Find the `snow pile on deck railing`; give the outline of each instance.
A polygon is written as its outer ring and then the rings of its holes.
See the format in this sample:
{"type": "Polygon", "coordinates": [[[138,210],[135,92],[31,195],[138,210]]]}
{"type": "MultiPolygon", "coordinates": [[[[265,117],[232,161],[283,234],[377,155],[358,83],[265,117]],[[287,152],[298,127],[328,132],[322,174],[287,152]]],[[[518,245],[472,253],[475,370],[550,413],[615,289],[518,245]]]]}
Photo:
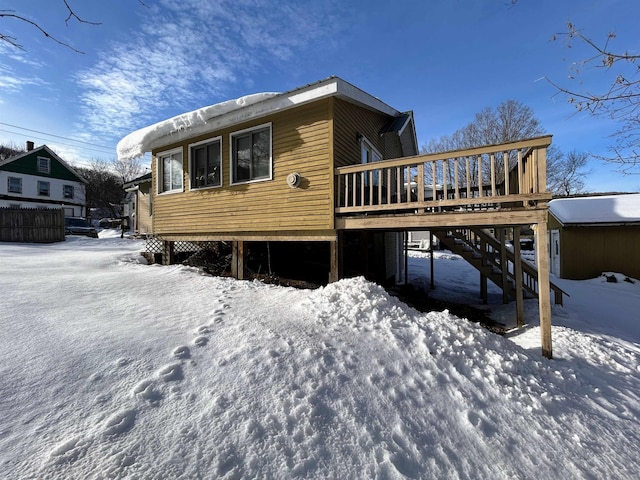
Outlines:
{"type": "Polygon", "coordinates": [[[119,159],[129,159],[139,157],[157,147],[176,142],[207,132],[208,124],[212,119],[278,95],[280,93],[267,92],[244,96],[237,99],[226,101],[175,116],[171,118],[143,128],[131,133],[123,138],[117,145],[117,154],[119,159]],[[169,142],[166,137],[172,137],[169,142]]]}

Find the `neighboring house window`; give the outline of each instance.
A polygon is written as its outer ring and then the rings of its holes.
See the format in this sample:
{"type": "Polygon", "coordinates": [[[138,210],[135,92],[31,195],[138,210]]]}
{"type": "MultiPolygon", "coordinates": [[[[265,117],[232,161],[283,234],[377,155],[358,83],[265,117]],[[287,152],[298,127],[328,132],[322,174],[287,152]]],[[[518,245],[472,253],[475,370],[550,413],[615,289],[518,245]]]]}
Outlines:
{"type": "Polygon", "coordinates": [[[73,199],[74,197],[74,186],[70,185],[63,185],[63,198],[68,199],[73,199]]]}
{"type": "Polygon", "coordinates": [[[190,149],[191,169],[191,189],[221,186],[221,172],[222,168],[221,161],[221,139],[218,138],[213,141],[205,141],[207,142],[192,145],[190,149]]]}
{"type": "Polygon", "coordinates": [[[50,173],[50,159],[45,157],[37,157],[37,171],[40,173],[50,173]]]}
{"type": "Polygon", "coordinates": [[[38,181],[38,194],[42,196],[49,196],[50,194],[50,182],[42,181],[38,181]]]}
{"type": "Polygon", "coordinates": [[[22,192],[22,179],[18,177],[8,177],[8,192],[11,193],[17,193],[21,194],[22,192]]]}
{"type": "Polygon", "coordinates": [[[158,179],[159,193],[183,191],[183,162],[182,149],[169,152],[163,153],[158,156],[158,179]]]}
{"type": "Polygon", "coordinates": [[[9,204],[9,208],[17,209],[21,208],[21,204],[9,204]]]}
{"type": "Polygon", "coordinates": [[[238,132],[231,135],[231,183],[234,184],[266,179],[271,179],[271,125],[268,125],[249,130],[238,132]]]}

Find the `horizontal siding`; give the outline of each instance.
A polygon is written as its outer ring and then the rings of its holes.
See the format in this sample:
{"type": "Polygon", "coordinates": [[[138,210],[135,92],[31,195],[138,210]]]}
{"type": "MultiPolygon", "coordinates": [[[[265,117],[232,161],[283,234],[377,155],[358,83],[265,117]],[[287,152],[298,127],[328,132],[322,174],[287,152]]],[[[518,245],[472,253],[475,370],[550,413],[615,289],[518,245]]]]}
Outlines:
{"type": "Polygon", "coordinates": [[[561,270],[563,278],[580,280],[598,277],[605,271],[622,273],[633,278],[640,278],[640,251],[637,247],[640,243],[640,227],[636,226],[614,227],[565,227],[562,231],[562,235],[560,243],[561,253],[561,270]]]}
{"type": "Polygon", "coordinates": [[[384,155],[385,151],[380,132],[392,119],[391,117],[366,109],[345,101],[336,99],[334,109],[334,161],[336,167],[360,163],[361,159],[360,143],[357,138],[358,134],[364,135],[376,148],[380,152],[384,155]]]}
{"type": "MultiPolygon", "coordinates": [[[[170,145],[157,150],[153,154],[176,147],[183,147],[185,174],[185,193],[155,195],[153,217],[155,234],[214,234],[218,232],[242,232],[325,231],[333,229],[333,207],[331,199],[332,177],[329,143],[329,100],[324,100],[252,122],[197,137],[181,144],[170,145]],[[272,122],[273,180],[230,186],[230,136],[233,132],[272,122]],[[188,144],[218,136],[222,137],[222,170],[223,185],[219,188],[189,191],[188,160],[188,144]],[[287,176],[293,172],[299,172],[304,179],[300,188],[292,189],[286,183],[287,176]]],[[[154,161],[153,169],[154,179],[156,166],[154,161]]]]}

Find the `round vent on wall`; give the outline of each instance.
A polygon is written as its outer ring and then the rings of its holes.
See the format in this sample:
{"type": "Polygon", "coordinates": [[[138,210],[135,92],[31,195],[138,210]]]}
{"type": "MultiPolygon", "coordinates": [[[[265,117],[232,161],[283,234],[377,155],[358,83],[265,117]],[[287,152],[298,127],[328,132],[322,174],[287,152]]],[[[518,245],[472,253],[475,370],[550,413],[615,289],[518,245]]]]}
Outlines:
{"type": "Polygon", "coordinates": [[[296,172],[292,173],[287,176],[287,182],[288,186],[292,188],[296,188],[299,187],[301,182],[302,178],[300,174],[296,172]]]}

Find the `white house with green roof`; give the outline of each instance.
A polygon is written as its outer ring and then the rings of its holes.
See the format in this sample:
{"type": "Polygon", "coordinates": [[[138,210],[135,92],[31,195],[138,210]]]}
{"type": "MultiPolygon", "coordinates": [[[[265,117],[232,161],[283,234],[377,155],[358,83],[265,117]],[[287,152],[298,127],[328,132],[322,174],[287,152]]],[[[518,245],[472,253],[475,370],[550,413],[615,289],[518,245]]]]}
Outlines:
{"type": "Polygon", "coordinates": [[[82,217],[86,215],[86,180],[46,145],[34,148],[32,142],[27,142],[27,152],[0,161],[0,207],[19,208],[64,208],[65,216],[82,217]]]}

